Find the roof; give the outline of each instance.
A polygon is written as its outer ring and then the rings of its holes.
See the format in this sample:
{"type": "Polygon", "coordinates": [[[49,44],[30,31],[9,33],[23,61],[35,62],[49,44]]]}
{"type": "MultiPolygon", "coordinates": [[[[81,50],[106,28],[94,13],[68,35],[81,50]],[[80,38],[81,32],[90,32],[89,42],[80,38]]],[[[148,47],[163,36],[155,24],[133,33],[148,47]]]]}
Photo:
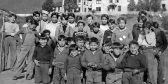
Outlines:
{"type": "Polygon", "coordinates": [[[1,4],[0,2],[0,9],[4,9],[12,12],[18,14],[30,14],[34,12],[34,11],[38,11],[42,9],[42,4],[47,0],[0,0],[1,4]]]}

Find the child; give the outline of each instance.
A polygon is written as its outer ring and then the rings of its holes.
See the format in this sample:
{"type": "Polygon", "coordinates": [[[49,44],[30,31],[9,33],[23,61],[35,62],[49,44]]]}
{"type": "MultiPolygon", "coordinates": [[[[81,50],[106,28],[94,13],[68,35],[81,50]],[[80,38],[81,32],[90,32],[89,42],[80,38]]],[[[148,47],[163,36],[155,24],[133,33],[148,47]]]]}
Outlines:
{"type": "Polygon", "coordinates": [[[100,47],[101,48],[103,40],[103,34],[101,30],[100,32],[100,24],[98,22],[94,22],[96,23],[93,23],[93,30],[90,34],[91,39],[92,37],[96,37],[99,41],[100,45],[99,43],[100,47]]]}
{"type": "Polygon", "coordinates": [[[68,13],[68,25],[73,29],[74,29],[76,25],[75,20],[75,14],[73,13],[68,13]]]}
{"type": "Polygon", "coordinates": [[[126,19],[123,17],[121,17],[117,19],[118,25],[119,27],[115,29],[115,30],[112,35],[111,41],[113,42],[111,43],[118,42],[119,42],[125,45],[128,45],[131,40],[133,40],[132,33],[130,29],[126,27],[126,19]]]}
{"type": "Polygon", "coordinates": [[[109,17],[107,14],[103,14],[101,17],[102,25],[100,25],[100,31],[104,32],[103,33],[107,30],[109,29],[108,23],[109,17]]]}
{"type": "Polygon", "coordinates": [[[85,36],[83,37],[88,38],[88,33],[85,31],[84,30],[85,25],[84,21],[78,21],[77,25],[78,29],[78,30],[73,33],[73,37],[76,38],[78,36],[85,36]]]}
{"type": "Polygon", "coordinates": [[[116,66],[116,68],[123,69],[124,71],[122,78],[122,83],[125,84],[142,84],[143,82],[143,74],[144,72],[147,68],[147,62],[145,56],[139,53],[139,46],[138,42],[137,42],[133,40],[133,42],[132,40],[129,44],[129,52],[126,53],[121,63],[116,66]]]}
{"type": "Polygon", "coordinates": [[[88,50],[90,50],[89,42],[89,38],[87,38],[86,37],[85,42],[84,46],[85,44],[85,49],[88,50]]]}
{"type": "Polygon", "coordinates": [[[78,46],[78,50],[81,55],[83,56],[83,54],[85,51],[84,43],[85,43],[84,39],[86,39],[82,36],[77,36],[76,39],[76,45],[78,46]]]}
{"type": "Polygon", "coordinates": [[[13,77],[13,80],[17,80],[17,79],[21,74],[21,73],[25,67],[26,62],[27,60],[27,66],[26,77],[29,81],[32,78],[33,74],[34,67],[34,63],[32,59],[35,47],[35,45],[37,41],[38,35],[39,37],[38,33],[39,34],[36,30],[35,28],[38,26],[38,22],[36,20],[32,19],[31,19],[29,24],[27,28],[23,28],[18,32],[14,35],[16,36],[17,35],[23,34],[23,45],[22,43],[21,47],[22,45],[21,50],[18,57],[21,57],[18,60],[14,70],[15,74],[13,77]],[[27,76],[28,74],[28,78],[27,76]]]}
{"type": "Polygon", "coordinates": [[[37,45],[35,49],[33,57],[35,65],[35,83],[38,84],[42,83],[45,84],[49,84],[50,82],[50,78],[49,74],[50,75],[52,71],[52,65],[53,55],[54,57],[53,48],[52,50],[51,46],[47,45],[48,38],[47,37],[44,33],[42,33],[39,39],[40,45],[37,45]]]}
{"type": "Polygon", "coordinates": [[[69,54],[66,59],[65,62],[65,79],[67,79],[67,83],[65,84],[83,84],[81,82],[82,74],[83,76],[82,70],[81,59],[82,55],[79,55],[78,50],[78,48],[76,44],[74,44],[70,46],[69,50],[69,54]]]}
{"type": "Polygon", "coordinates": [[[93,31],[93,24],[92,26],[94,17],[93,16],[89,14],[89,15],[86,16],[87,21],[88,25],[86,26],[88,30],[89,29],[90,32],[93,31]]]}
{"type": "Polygon", "coordinates": [[[65,84],[65,82],[63,78],[65,74],[64,65],[65,60],[67,57],[69,53],[69,49],[67,48],[65,44],[66,40],[66,37],[64,35],[60,35],[58,38],[58,45],[55,49],[54,54],[54,58],[53,62],[54,68],[53,83],[54,84],[65,84]]]}
{"type": "Polygon", "coordinates": [[[111,45],[110,41],[109,43],[105,44],[105,52],[106,54],[105,59],[104,70],[106,70],[107,74],[106,80],[106,84],[122,84],[121,82],[122,74],[122,70],[120,69],[115,68],[116,65],[120,63],[121,63],[122,60],[124,56],[123,53],[122,49],[123,47],[120,43],[116,42],[115,41],[112,45],[112,50],[110,50],[111,45]]]}
{"type": "Polygon", "coordinates": [[[75,22],[78,23],[78,21],[83,20],[83,17],[79,15],[77,17],[76,15],[75,22]]]}
{"type": "Polygon", "coordinates": [[[103,67],[104,60],[103,55],[103,53],[100,49],[99,51],[98,45],[99,43],[97,38],[93,37],[90,39],[90,50],[86,51],[83,56],[82,59],[82,66],[86,68],[86,84],[102,84],[102,70],[101,70],[103,67]]]}
{"type": "Polygon", "coordinates": [[[55,35],[56,34],[55,36],[57,41],[58,41],[58,36],[61,35],[65,35],[67,37],[72,37],[73,32],[72,27],[69,26],[67,22],[68,18],[68,16],[64,14],[62,16],[62,24],[57,27],[56,31],[55,35]]]}
{"type": "Polygon", "coordinates": [[[110,41],[111,43],[111,38],[113,33],[115,29],[115,20],[114,19],[110,19],[108,22],[109,29],[104,32],[103,42],[106,41],[110,41]]]}
{"type": "Polygon", "coordinates": [[[67,43],[66,43],[69,48],[71,46],[69,45],[75,44],[75,39],[72,37],[67,37],[66,41],[67,39],[67,43]]]}

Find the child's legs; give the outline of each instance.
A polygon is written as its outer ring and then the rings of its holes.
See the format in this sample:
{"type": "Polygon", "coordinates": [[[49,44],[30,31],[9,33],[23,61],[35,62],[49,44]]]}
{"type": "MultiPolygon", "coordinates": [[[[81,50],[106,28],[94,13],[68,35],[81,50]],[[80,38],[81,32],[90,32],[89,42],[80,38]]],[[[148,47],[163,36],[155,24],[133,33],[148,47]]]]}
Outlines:
{"type": "Polygon", "coordinates": [[[80,74],[81,76],[81,71],[75,68],[73,72],[74,74],[74,84],[82,84],[81,82],[81,78],[80,74]]]}
{"type": "Polygon", "coordinates": [[[86,71],[86,84],[93,84],[94,82],[93,78],[94,74],[94,71],[86,71]]]}
{"type": "Polygon", "coordinates": [[[53,80],[53,84],[64,84],[63,76],[61,70],[61,68],[55,67],[54,66],[54,71],[53,80]]]}
{"type": "Polygon", "coordinates": [[[69,69],[68,68],[67,77],[67,84],[82,84],[81,81],[81,77],[80,76],[81,72],[80,74],[81,71],[74,67],[73,67],[69,69]]]}
{"type": "Polygon", "coordinates": [[[130,84],[130,79],[132,76],[132,72],[124,72],[122,76],[122,84],[130,84]]]}
{"type": "Polygon", "coordinates": [[[94,82],[97,84],[102,84],[102,72],[100,71],[94,71],[94,75],[95,73],[94,78],[94,82]]]}
{"type": "Polygon", "coordinates": [[[17,50],[16,45],[16,39],[14,38],[11,39],[10,48],[11,57],[10,61],[11,59],[10,68],[14,69],[15,64],[16,64],[17,57],[16,48],[17,50]]]}
{"type": "Polygon", "coordinates": [[[122,77],[122,73],[116,73],[118,74],[110,73],[112,74],[108,74],[106,78],[106,84],[122,84],[121,81],[122,77]]]}
{"type": "Polygon", "coordinates": [[[35,73],[34,77],[35,83],[41,83],[42,81],[42,76],[41,67],[40,66],[36,66],[35,64],[35,73]]]}
{"type": "Polygon", "coordinates": [[[143,82],[143,77],[144,73],[139,73],[141,74],[136,74],[134,77],[133,75],[130,81],[130,84],[142,84],[143,82]]]}
{"type": "Polygon", "coordinates": [[[106,84],[112,84],[115,79],[115,75],[110,73],[108,74],[107,75],[106,80],[106,84]]]}
{"type": "Polygon", "coordinates": [[[42,74],[41,72],[42,79],[42,83],[44,84],[48,84],[50,81],[50,77],[48,73],[49,69],[49,63],[44,63],[46,64],[40,64],[41,70],[42,74]]]}

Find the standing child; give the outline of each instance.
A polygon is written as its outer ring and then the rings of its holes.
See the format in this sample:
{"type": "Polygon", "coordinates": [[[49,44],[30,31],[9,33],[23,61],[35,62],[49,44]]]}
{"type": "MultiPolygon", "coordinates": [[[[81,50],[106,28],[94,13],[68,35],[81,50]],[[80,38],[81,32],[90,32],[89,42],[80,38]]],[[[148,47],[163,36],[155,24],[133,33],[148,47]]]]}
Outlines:
{"type": "Polygon", "coordinates": [[[84,43],[85,49],[86,50],[90,50],[89,40],[91,39],[87,38],[85,40],[85,45],[84,43]]]}
{"type": "Polygon", "coordinates": [[[143,74],[144,72],[147,68],[147,62],[145,56],[140,53],[139,52],[139,46],[138,42],[137,42],[133,40],[133,42],[132,40],[129,44],[129,52],[126,53],[121,63],[116,66],[116,68],[123,69],[124,71],[122,78],[122,84],[142,84],[143,82],[143,74]]]}
{"type": "Polygon", "coordinates": [[[101,70],[103,67],[104,60],[102,51],[100,49],[99,51],[98,45],[99,43],[97,38],[93,37],[90,39],[90,50],[86,51],[83,56],[82,59],[82,66],[86,68],[86,84],[102,84],[102,70],[101,70]]]}
{"type": "Polygon", "coordinates": [[[73,13],[68,13],[68,25],[73,29],[74,29],[76,25],[75,20],[75,14],[73,13]]]}
{"type": "Polygon", "coordinates": [[[107,14],[103,14],[101,17],[102,25],[100,25],[100,31],[104,32],[103,33],[107,30],[109,29],[108,23],[109,17],[107,14]]]}
{"type": "Polygon", "coordinates": [[[74,44],[70,46],[69,50],[69,54],[66,59],[65,62],[65,79],[67,79],[67,83],[65,84],[82,84],[81,81],[82,75],[83,75],[82,71],[81,58],[83,56],[78,53],[78,48],[76,44],[74,44]]]}
{"type": "Polygon", "coordinates": [[[51,46],[47,45],[48,38],[47,37],[44,33],[42,33],[39,39],[40,45],[37,45],[35,49],[33,57],[35,65],[35,83],[38,84],[42,84],[40,83],[45,84],[49,84],[50,82],[50,78],[49,74],[50,75],[52,71],[52,63],[53,57],[54,55],[53,50],[51,46]]]}
{"type": "Polygon", "coordinates": [[[60,35],[58,38],[58,45],[55,49],[54,54],[54,58],[53,62],[54,68],[53,83],[54,84],[65,84],[65,82],[63,78],[65,74],[64,65],[65,60],[67,57],[69,53],[69,49],[67,48],[65,44],[66,40],[66,37],[64,35],[60,35]]]}

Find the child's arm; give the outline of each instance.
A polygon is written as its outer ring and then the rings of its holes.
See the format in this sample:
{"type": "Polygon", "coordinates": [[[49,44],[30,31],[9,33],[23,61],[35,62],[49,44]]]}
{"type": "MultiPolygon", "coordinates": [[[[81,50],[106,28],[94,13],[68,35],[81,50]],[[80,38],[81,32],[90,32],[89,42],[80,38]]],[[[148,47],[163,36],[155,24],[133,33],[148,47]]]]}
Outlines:
{"type": "Polygon", "coordinates": [[[60,26],[57,26],[55,33],[55,38],[57,42],[58,40],[58,39],[60,28],[62,26],[58,25],[60,26]]]}
{"type": "Polygon", "coordinates": [[[86,51],[82,57],[81,63],[83,67],[87,68],[88,66],[88,64],[86,60],[86,51]]]}
{"type": "Polygon", "coordinates": [[[111,58],[112,57],[106,56],[104,60],[104,64],[103,68],[106,70],[109,70],[114,69],[115,65],[115,61],[111,58]]]}
{"type": "Polygon", "coordinates": [[[116,36],[115,31],[114,31],[111,37],[111,42],[114,43],[116,39],[116,36]]]}
{"type": "Polygon", "coordinates": [[[101,63],[97,64],[97,68],[99,69],[103,68],[104,63],[104,59],[103,54],[102,52],[99,57],[100,62],[101,63]]]}
{"type": "Polygon", "coordinates": [[[120,69],[124,69],[124,67],[126,63],[127,54],[125,55],[124,56],[121,62],[119,63],[117,63],[116,68],[120,69]]]}
{"type": "Polygon", "coordinates": [[[143,55],[142,55],[138,58],[140,58],[140,62],[141,68],[140,67],[139,71],[142,72],[146,71],[147,67],[147,61],[145,56],[143,55]]]}
{"type": "Polygon", "coordinates": [[[65,59],[64,64],[64,73],[66,74],[67,73],[68,65],[68,55],[65,59]]]}
{"type": "Polygon", "coordinates": [[[70,31],[69,34],[70,32],[70,37],[74,36],[73,35],[73,31],[72,27],[69,26],[70,31]]]}
{"type": "Polygon", "coordinates": [[[52,68],[52,64],[54,57],[54,53],[52,47],[49,47],[50,60],[50,68],[52,68]]]}

